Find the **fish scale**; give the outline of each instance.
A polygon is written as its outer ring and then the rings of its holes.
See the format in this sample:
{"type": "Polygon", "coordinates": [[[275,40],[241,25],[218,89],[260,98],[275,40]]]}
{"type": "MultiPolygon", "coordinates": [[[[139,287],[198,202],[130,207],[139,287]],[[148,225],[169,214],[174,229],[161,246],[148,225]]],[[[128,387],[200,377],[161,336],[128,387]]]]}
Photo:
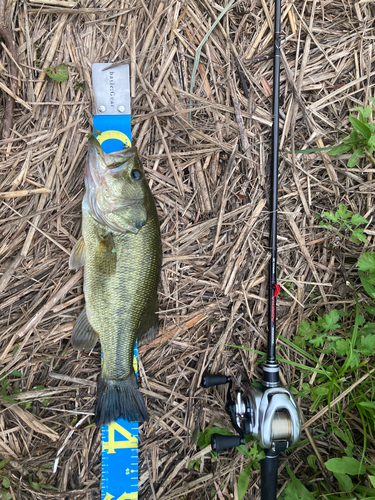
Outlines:
{"type": "Polygon", "coordinates": [[[86,306],[89,310],[89,321],[99,336],[103,352],[103,358],[102,377],[106,379],[123,379],[133,373],[133,352],[140,322],[147,310],[149,304],[156,293],[160,270],[160,243],[159,226],[155,212],[137,234],[113,235],[116,252],[116,272],[111,276],[103,278],[97,271],[98,266],[96,256],[97,236],[98,232],[97,225],[90,215],[84,212],[83,219],[83,231],[87,252],[87,257],[84,273],[84,287],[86,306]]]}

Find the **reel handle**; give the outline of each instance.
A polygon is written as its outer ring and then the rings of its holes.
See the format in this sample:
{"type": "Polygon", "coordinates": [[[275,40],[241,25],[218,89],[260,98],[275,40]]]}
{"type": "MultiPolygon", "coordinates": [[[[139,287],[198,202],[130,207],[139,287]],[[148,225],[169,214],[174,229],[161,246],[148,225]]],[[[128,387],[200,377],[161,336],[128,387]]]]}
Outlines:
{"type": "Polygon", "coordinates": [[[218,375],[204,374],[202,380],[202,387],[207,388],[218,385],[223,385],[232,381],[231,377],[228,377],[224,375],[218,375]]]}
{"type": "Polygon", "coordinates": [[[223,451],[227,449],[233,448],[246,443],[245,439],[238,436],[229,436],[218,434],[212,434],[211,441],[212,449],[217,452],[223,451]]]}

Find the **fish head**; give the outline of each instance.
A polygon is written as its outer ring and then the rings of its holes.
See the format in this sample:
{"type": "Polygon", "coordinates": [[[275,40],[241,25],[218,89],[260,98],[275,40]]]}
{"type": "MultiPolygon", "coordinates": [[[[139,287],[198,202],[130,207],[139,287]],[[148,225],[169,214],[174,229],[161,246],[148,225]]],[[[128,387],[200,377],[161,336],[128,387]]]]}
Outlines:
{"type": "Polygon", "coordinates": [[[115,232],[129,232],[136,233],[147,223],[147,196],[148,186],[145,177],[143,167],[140,161],[135,147],[109,154],[104,153],[97,139],[90,137],[88,141],[88,152],[85,170],[85,182],[88,206],[92,214],[98,222],[106,226],[115,232]]]}

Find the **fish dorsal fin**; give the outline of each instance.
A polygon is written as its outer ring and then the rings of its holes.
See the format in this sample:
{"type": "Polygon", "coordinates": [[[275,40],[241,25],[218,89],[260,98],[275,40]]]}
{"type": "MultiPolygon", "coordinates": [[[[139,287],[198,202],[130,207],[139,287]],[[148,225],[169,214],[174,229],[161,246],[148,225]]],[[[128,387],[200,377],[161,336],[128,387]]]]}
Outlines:
{"type": "Polygon", "coordinates": [[[72,269],[77,269],[83,266],[84,266],[86,259],[86,254],[85,243],[83,237],[81,236],[74,246],[71,253],[69,261],[69,268],[72,269]]]}
{"type": "Polygon", "coordinates": [[[72,333],[71,342],[74,349],[79,350],[84,350],[89,351],[94,348],[97,342],[98,338],[98,334],[94,330],[88,320],[86,312],[86,308],[84,308],[78,317],[73,329],[72,333]]]}
{"type": "Polygon", "coordinates": [[[110,233],[104,237],[99,237],[96,252],[95,259],[97,266],[99,272],[104,275],[109,276],[115,273],[116,269],[116,250],[114,241],[112,233],[110,233]]]}
{"type": "Polygon", "coordinates": [[[138,343],[139,347],[140,347],[153,341],[158,333],[158,318],[157,314],[158,308],[157,296],[155,294],[155,297],[152,301],[149,307],[140,323],[137,335],[138,337],[138,343]]]}

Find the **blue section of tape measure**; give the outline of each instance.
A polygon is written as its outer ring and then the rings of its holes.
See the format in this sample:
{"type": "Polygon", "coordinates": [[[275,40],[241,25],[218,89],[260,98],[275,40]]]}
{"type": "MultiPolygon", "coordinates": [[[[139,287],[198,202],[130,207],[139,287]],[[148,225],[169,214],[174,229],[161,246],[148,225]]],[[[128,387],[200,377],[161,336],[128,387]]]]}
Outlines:
{"type": "MultiPolygon", "coordinates": [[[[101,500],[138,500],[138,423],[131,423],[120,419],[102,427],[102,477],[101,500]]],[[[93,115],[93,128],[101,133],[97,137],[104,151],[109,153],[121,150],[125,146],[131,146],[131,138],[130,115],[121,116],[93,115]]],[[[137,372],[137,345],[134,354],[134,366],[137,372]]]]}

